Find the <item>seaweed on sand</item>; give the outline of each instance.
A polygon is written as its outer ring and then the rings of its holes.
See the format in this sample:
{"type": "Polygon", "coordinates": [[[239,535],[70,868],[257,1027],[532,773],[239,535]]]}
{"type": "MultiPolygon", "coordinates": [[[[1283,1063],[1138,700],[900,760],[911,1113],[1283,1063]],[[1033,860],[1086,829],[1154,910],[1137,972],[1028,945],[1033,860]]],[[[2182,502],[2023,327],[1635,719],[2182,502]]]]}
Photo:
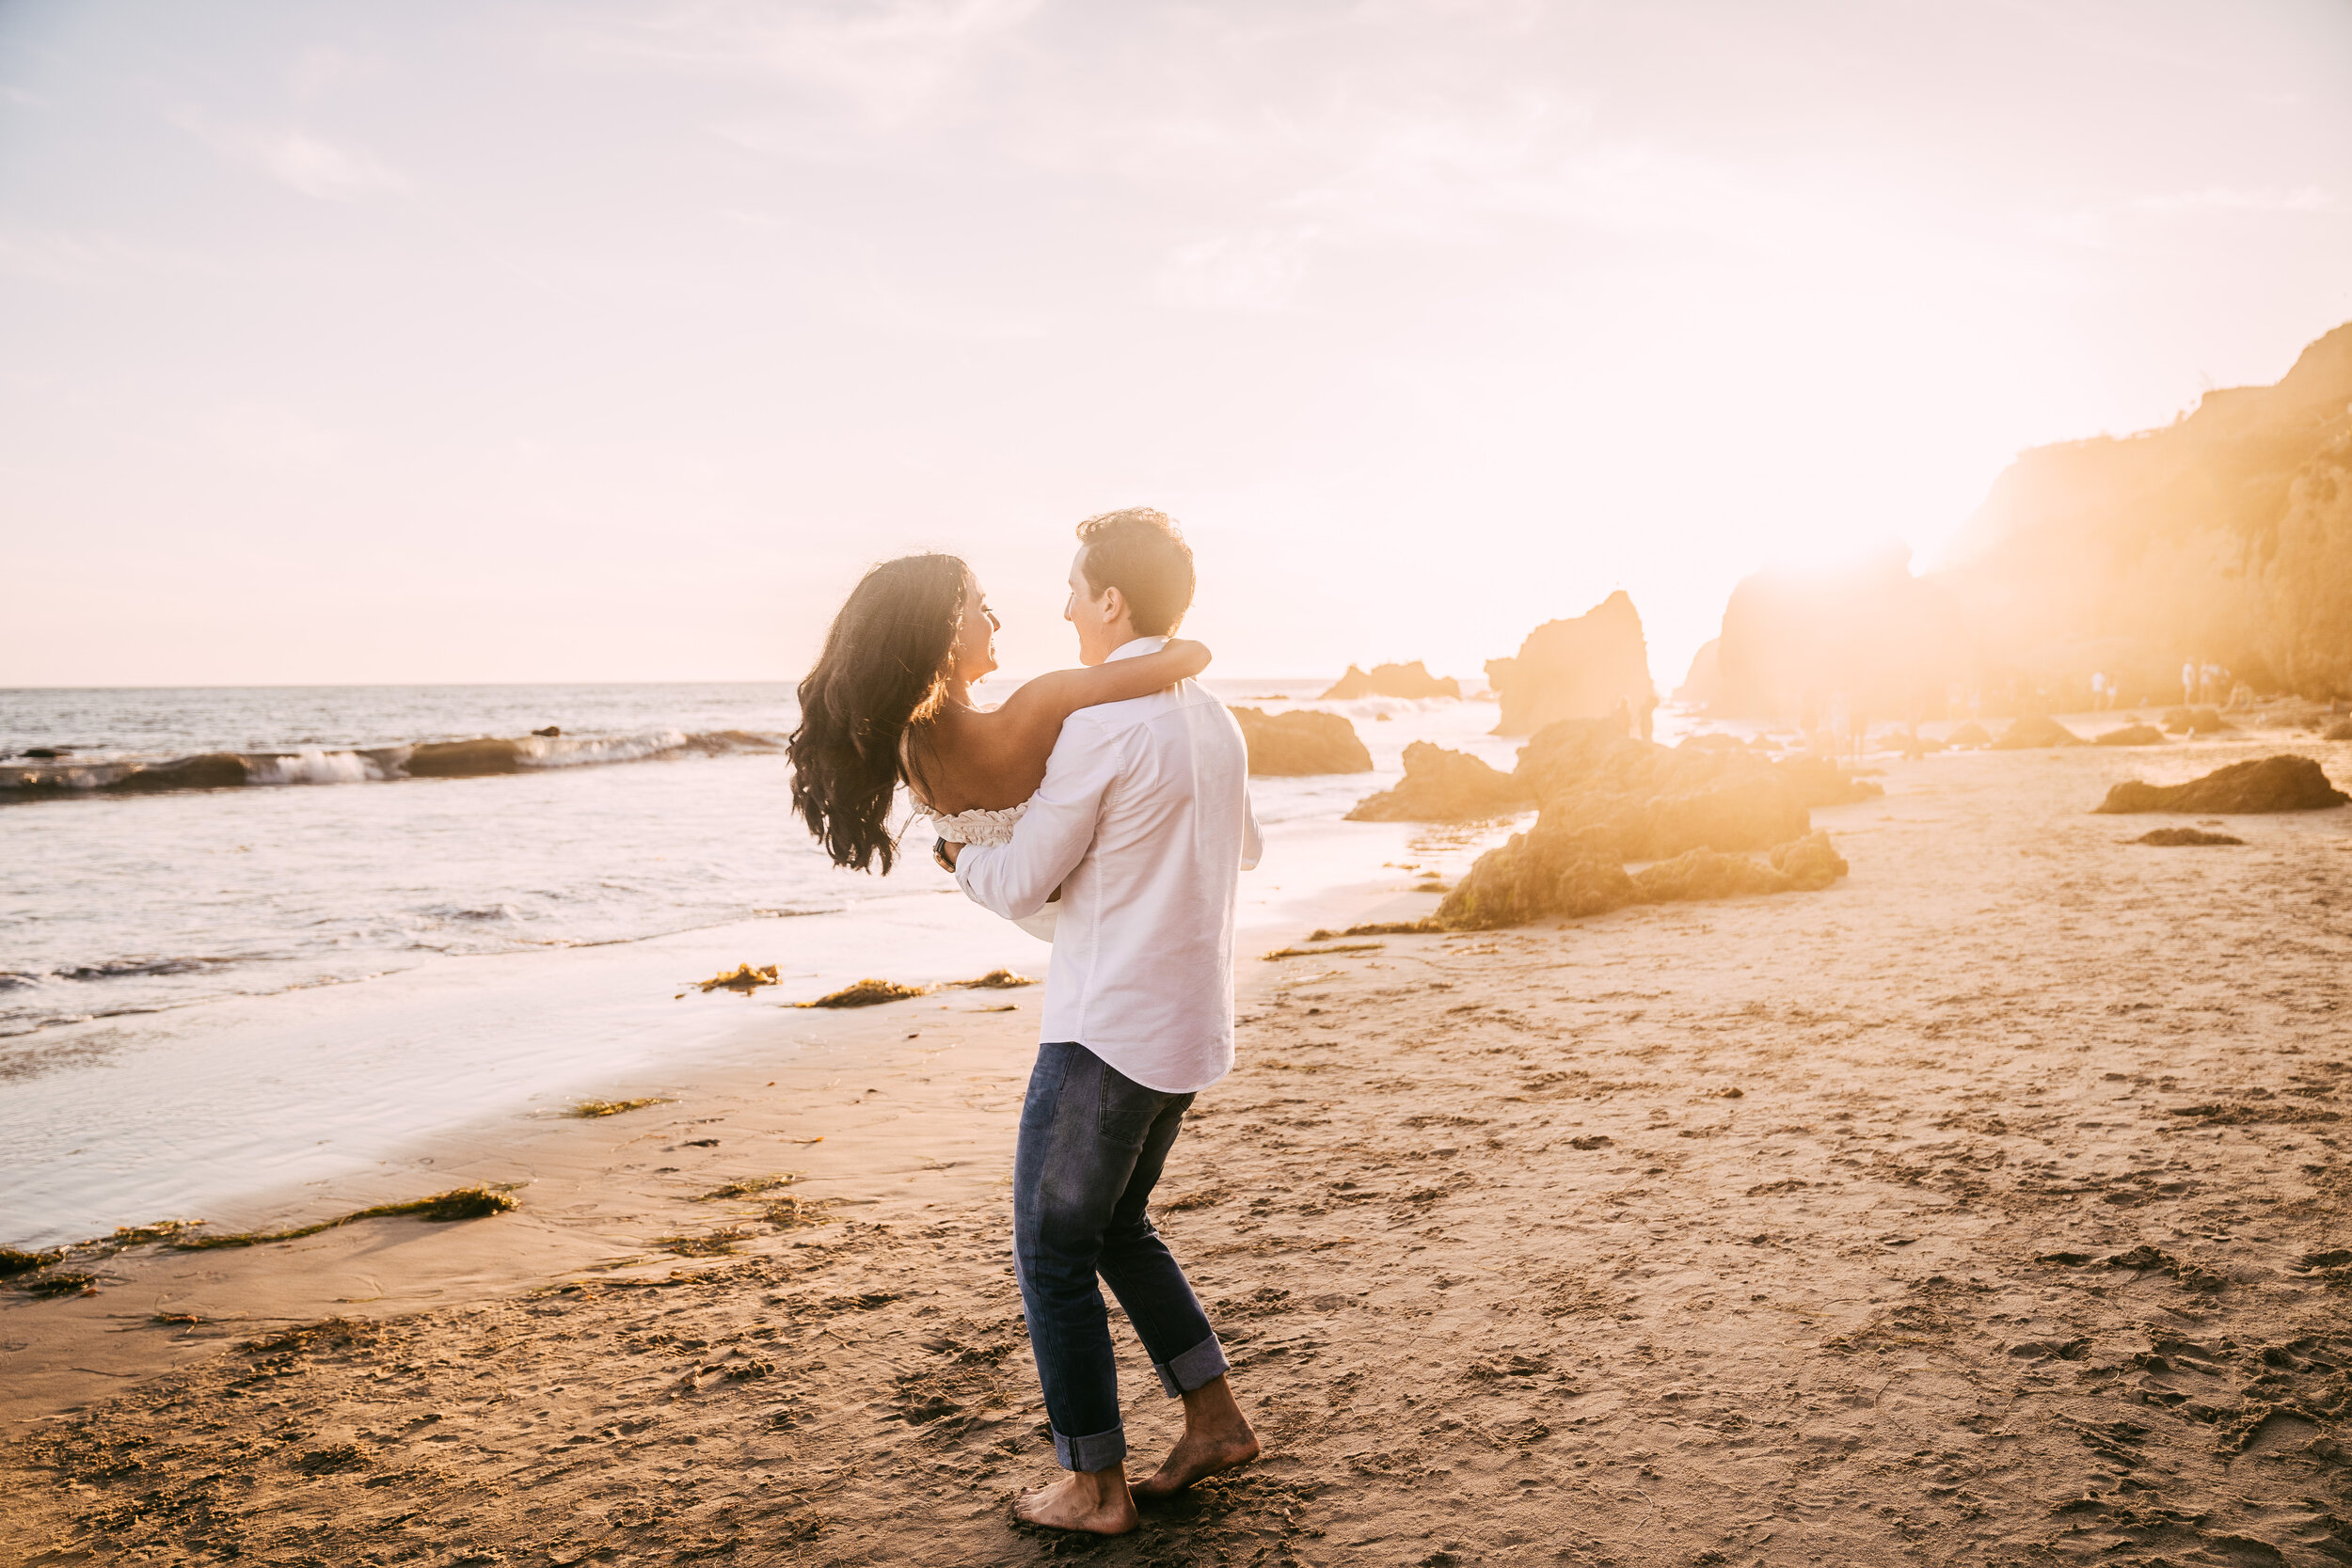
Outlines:
{"type": "Polygon", "coordinates": [[[1319,927],[1306,939],[1311,942],[1327,942],[1343,938],[1408,934],[1423,934],[1439,933],[1446,929],[1428,917],[1420,920],[1367,923],[1352,926],[1339,931],[1319,927]]]}
{"type": "Polygon", "coordinates": [[[761,987],[778,984],[780,967],[774,964],[756,968],[747,961],[739,964],[735,970],[718,974],[694,984],[701,992],[707,993],[715,989],[725,989],[747,994],[761,987]]]}
{"type": "Polygon", "coordinates": [[[747,1227],[733,1226],[699,1235],[683,1234],[656,1238],[653,1245],[681,1257],[704,1258],[734,1255],[736,1249],[735,1243],[750,1238],[754,1233],[747,1227]]]}
{"type": "Polygon", "coordinates": [[[179,1234],[167,1243],[175,1250],[198,1250],[242,1247],[303,1238],[368,1218],[413,1216],[434,1223],[445,1223],[487,1216],[513,1210],[518,1205],[510,1195],[485,1186],[476,1185],[449,1191],[423,1198],[370,1207],[348,1214],[280,1231],[205,1235],[179,1234]]]}
{"type": "Polygon", "coordinates": [[[840,1008],[871,1006],[926,995],[931,988],[907,986],[883,979],[868,977],[816,1000],[789,1004],[798,1008],[840,1008]]]}
{"type": "Polygon", "coordinates": [[[95,1294],[96,1277],[85,1273],[61,1271],[26,1281],[21,1288],[32,1295],[45,1297],[73,1294],[95,1294]]]}
{"type": "Polygon", "coordinates": [[[61,1260],[63,1254],[59,1251],[26,1251],[11,1248],[0,1248],[0,1278],[7,1278],[48,1267],[61,1260]]]}
{"type": "Polygon", "coordinates": [[[674,1102],[670,1097],[648,1097],[636,1099],[613,1101],[581,1101],[567,1115],[580,1118],[596,1118],[612,1116],[657,1104],[674,1102]]]}
{"type": "Polygon", "coordinates": [[[1365,952],[1381,950],[1386,944],[1375,942],[1341,943],[1318,947],[1284,947],[1262,955],[1262,961],[1274,961],[1293,958],[1365,952]]]}
{"type": "Polygon", "coordinates": [[[948,983],[946,989],[971,989],[993,990],[1012,989],[1038,984],[1037,979],[1020,974],[1006,968],[1000,967],[974,979],[948,983]]]}
{"type": "Polygon", "coordinates": [[[794,1183],[800,1179],[797,1173],[785,1172],[741,1178],[727,1181],[712,1191],[699,1196],[694,1201],[706,1202],[754,1196],[794,1183]]]}
{"type": "Polygon", "coordinates": [[[825,1212],[833,1200],[812,1200],[787,1194],[764,1205],[762,1219],[776,1229],[790,1229],[834,1222],[834,1216],[825,1212]]]}

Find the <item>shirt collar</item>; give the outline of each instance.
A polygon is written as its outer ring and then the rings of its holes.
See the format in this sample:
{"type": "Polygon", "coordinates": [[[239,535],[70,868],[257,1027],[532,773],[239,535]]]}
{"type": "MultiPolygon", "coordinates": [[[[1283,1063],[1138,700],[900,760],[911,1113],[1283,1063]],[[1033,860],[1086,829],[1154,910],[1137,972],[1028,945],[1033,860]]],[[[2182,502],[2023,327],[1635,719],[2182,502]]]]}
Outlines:
{"type": "Polygon", "coordinates": [[[1129,657],[1142,657],[1164,650],[1169,639],[1164,636],[1139,636],[1122,644],[1106,656],[1104,663],[1129,657]]]}

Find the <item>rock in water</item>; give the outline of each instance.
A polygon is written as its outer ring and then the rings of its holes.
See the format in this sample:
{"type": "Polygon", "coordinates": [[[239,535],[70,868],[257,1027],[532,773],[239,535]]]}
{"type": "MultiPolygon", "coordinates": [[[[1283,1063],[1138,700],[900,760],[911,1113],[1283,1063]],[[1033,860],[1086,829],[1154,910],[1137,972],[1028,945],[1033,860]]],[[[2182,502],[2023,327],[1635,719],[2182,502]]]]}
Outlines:
{"type": "Polygon", "coordinates": [[[2328,741],[2344,741],[2352,740],[2352,720],[2344,720],[2337,722],[2327,730],[2322,738],[2328,741]]]}
{"type": "Polygon", "coordinates": [[[1972,721],[1962,723],[1944,739],[1947,747],[1975,746],[1985,746],[1991,744],[1993,738],[1980,723],[1972,721]]]}
{"type": "Polygon", "coordinates": [[[1407,664],[1378,664],[1368,673],[1351,663],[1343,678],[1321,695],[1324,701],[1349,700],[1376,696],[1411,700],[1461,697],[1459,684],[1454,678],[1432,676],[1420,659],[1407,664]]]}
{"type": "Polygon", "coordinates": [[[2130,725],[2102,734],[2094,738],[2093,744],[2104,747],[2133,747],[2165,743],[2164,733],[2153,726],[2142,723],[2130,725]]]}
{"type": "Polygon", "coordinates": [[[1575,831],[1549,817],[1540,817],[1534,828],[1484,855],[1445,897],[1433,920],[1436,926],[1450,929],[1483,929],[1518,925],[1548,916],[1575,918],[1606,912],[1636,901],[1632,881],[1624,871],[1607,832],[1575,831]]]}
{"type": "Polygon", "coordinates": [[[2017,719],[1992,747],[2000,750],[2032,749],[2083,745],[2080,738],[2047,716],[2028,715],[2017,719]]]}
{"type": "Polygon", "coordinates": [[[1534,805],[1533,792],[1520,781],[1467,753],[1416,740],[1404,752],[1406,777],[1397,786],[1366,799],[1347,814],[1348,820],[1383,821],[1465,821],[1508,816],[1534,805]]]}
{"type": "Polygon", "coordinates": [[[1249,706],[1230,709],[1243,730],[1248,754],[1248,770],[1252,775],[1291,776],[1365,772],[1373,769],[1369,752],[1345,717],[1309,710],[1294,710],[1272,715],[1249,706]]]}
{"type": "Polygon", "coordinates": [[[2246,841],[2229,834],[2216,833],[2194,828],[2170,828],[2152,831],[2133,842],[2141,845],[2159,847],[2242,846],[2246,841]]]}
{"type": "Polygon", "coordinates": [[[2300,756],[2283,754],[2229,765],[2204,776],[2178,785],[2159,786],[2130,780],[2114,785],[2095,812],[2115,815],[2157,812],[2225,815],[2324,809],[2346,804],[2352,798],[2332,785],[2318,762],[2300,756]]]}
{"type": "Polygon", "coordinates": [[[1654,699],[1642,624],[1629,596],[1620,590],[1583,616],[1547,623],[1528,635],[1516,657],[1488,660],[1485,671],[1502,709],[1497,735],[1528,735],[1560,720],[1601,718],[1612,713],[1621,702],[1631,714],[1654,699]]]}

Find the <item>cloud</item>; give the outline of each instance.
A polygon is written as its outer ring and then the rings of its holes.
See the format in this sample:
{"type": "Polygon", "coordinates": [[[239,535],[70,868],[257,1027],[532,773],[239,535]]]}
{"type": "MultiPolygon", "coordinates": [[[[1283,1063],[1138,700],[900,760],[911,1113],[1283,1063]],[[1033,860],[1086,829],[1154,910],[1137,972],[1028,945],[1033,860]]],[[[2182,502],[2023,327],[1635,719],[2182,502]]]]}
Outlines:
{"type": "Polygon", "coordinates": [[[2137,210],[2162,215],[2201,212],[2308,212],[2323,210],[2333,205],[2331,195],[2316,186],[2307,185],[2289,189],[2209,187],[2201,190],[2163,193],[2136,198],[2131,205],[2137,210]]]}
{"type": "Polygon", "coordinates": [[[1308,250],[1318,231],[1311,227],[1292,231],[1211,237],[1182,245],[1168,258],[1155,277],[1154,293],[1161,303],[1188,309],[1253,311],[1279,310],[1292,303],[1307,273],[1308,250]]]}
{"type": "Polygon", "coordinates": [[[576,30],[566,41],[587,55],[698,74],[777,78],[826,87],[848,99],[873,119],[893,122],[910,118],[934,100],[979,49],[1028,22],[1043,0],[841,0],[808,6],[780,7],[743,0],[682,0],[645,19],[576,30]]]}
{"type": "Polygon", "coordinates": [[[306,197],[320,200],[351,201],[372,194],[409,190],[411,182],[400,171],[367,155],[297,129],[224,129],[193,123],[189,128],[225,156],[259,169],[306,197]]]}

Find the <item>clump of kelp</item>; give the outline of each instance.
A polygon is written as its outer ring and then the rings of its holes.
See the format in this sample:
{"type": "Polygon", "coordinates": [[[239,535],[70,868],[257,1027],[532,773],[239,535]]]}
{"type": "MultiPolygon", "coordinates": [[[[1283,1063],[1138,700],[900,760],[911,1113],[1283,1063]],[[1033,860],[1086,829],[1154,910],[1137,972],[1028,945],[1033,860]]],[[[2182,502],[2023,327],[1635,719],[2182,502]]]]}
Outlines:
{"type": "Polygon", "coordinates": [[[872,1006],[918,997],[930,993],[930,987],[908,986],[884,979],[868,977],[815,1000],[790,1004],[797,1008],[844,1008],[872,1006]]]}
{"type": "Polygon", "coordinates": [[[577,1118],[599,1118],[622,1114],[652,1105],[675,1102],[669,1097],[647,1097],[636,1099],[611,1101],[589,1100],[577,1102],[567,1115],[577,1118]]]}
{"type": "Polygon", "coordinates": [[[411,1216],[434,1223],[448,1223],[488,1216],[516,1209],[516,1200],[506,1192],[477,1184],[404,1202],[378,1205],[319,1222],[280,1231],[176,1235],[165,1243],[174,1250],[199,1250],[241,1247],[300,1239],[365,1219],[411,1216]]]}
{"type": "Polygon", "coordinates": [[[1000,967],[974,979],[949,983],[948,989],[970,989],[992,990],[1012,989],[1039,984],[1036,979],[1020,974],[1006,968],[1000,967]]]}
{"type": "Polygon", "coordinates": [[[710,1192],[699,1196],[694,1201],[705,1202],[757,1196],[781,1187],[791,1185],[799,1180],[797,1173],[784,1172],[740,1178],[730,1180],[710,1192]]]}
{"type": "Polygon", "coordinates": [[[516,1200],[504,1190],[476,1184],[406,1201],[378,1205],[309,1225],[278,1231],[212,1232],[204,1229],[209,1222],[173,1220],[119,1227],[107,1236],[60,1248],[39,1251],[0,1249],[0,1278],[15,1282],[16,1288],[37,1296],[96,1293],[97,1277],[82,1269],[59,1267],[65,1263],[84,1264],[104,1259],[132,1247],[159,1244],[177,1251],[237,1248],[299,1239],[366,1219],[390,1217],[417,1217],[432,1223],[449,1223],[498,1214],[517,1208],[516,1200]]]}
{"type": "Polygon", "coordinates": [[[749,994],[761,987],[779,984],[779,965],[755,967],[745,960],[733,970],[692,984],[704,994],[717,989],[726,989],[741,994],[749,994]]]}
{"type": "Polygon", "coordinates": [[[1040,983],[1036,979],[1001,967],[972,979],[947,982],[935,986],[911,986],[885,979],[867,977],[815,1000],[788,1004],[795,1008],[843,1008],[866,1006],[920,997],[940,990],[972,989],[992,990],[1021,988],[1040,983]]]}

